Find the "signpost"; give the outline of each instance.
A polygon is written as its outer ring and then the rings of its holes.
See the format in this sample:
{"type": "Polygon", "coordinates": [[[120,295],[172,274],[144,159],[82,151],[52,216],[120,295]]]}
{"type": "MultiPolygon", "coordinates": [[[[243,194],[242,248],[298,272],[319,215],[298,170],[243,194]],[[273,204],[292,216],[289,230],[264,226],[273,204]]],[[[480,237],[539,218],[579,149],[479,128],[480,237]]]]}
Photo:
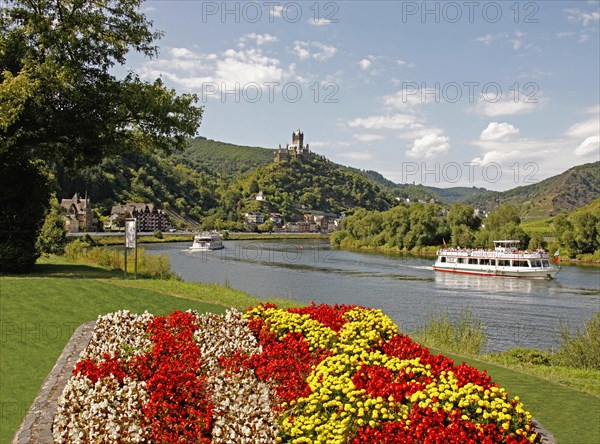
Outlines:
{"type": "Polygon", "coordinates": [[[126,218],[125,221],[125,239],[124,262],[124,269],[125,277],[127,277],[127,251],[130,247],[134,249],[134,279],[137,279],[137,220],[134,218],[126,218]]]}

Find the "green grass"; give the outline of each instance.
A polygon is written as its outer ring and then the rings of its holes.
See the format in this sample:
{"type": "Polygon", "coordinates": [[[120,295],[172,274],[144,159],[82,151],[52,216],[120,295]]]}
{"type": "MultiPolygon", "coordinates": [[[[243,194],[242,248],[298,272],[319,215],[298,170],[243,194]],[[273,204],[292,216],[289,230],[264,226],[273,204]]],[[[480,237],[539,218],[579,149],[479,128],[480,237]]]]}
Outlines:
{"type": "MultiPolygon", "coordinates": [[[[122,272],[108,270],[98,267],[66,263],[59,258],[46,258],[37,266],[32,274],[27,276],[0,276],[0,329],[1,333],[0,384],[0,443],[9,443],[32,402],[43,381],[55,363],[63,348],[74,331],[81,323],[96,319],[98,315],[124,309],[139,313],[147,310],[154,314],[166,314],[178,309],[183,310],[190,308],[203,312],[225,313],[225,307],[232,306],[242,309],[257,303],[261,300],[238,291],[214,285],[207,286],[176,281],[145,280],[127,281],[121,279],[122,272]]],[[[283,300],[274,301],[286,305],[283,300]]]]}
{"type": "Polygon", "coordinates": [[[518,395],[527,408],[555,437],[559,444],[588,444],[600,442],[600,398],[557,383],[550,382],[537,376],[471,358],[440,351],[443,354],[453,359],[458,363],[464,362],[488,373],[500,386],[506,388],[511,396],[518,395]]]}

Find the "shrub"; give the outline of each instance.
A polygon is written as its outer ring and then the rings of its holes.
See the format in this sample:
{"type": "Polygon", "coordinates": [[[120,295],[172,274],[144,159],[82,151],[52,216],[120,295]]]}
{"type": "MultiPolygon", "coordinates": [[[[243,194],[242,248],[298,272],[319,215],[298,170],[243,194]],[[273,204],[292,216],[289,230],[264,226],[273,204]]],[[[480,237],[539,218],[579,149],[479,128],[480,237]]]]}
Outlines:
{"type": "Polygon", "coordinates": [[[562,343],[560,348],[555,354],[555,359],[558,364],[571,367],[600,370],[600,310],[595,312],[589,321],[584,323],[584,327],[581,331],[578,327],[572,336],[571,329],[568,323],[562,323],[561,328],[561,335],[562,343]]]}
{"type": "Polygon", "coordinates": [[[163,239],[163,234],[160,230],[156,230],[153,232],[153,236],[157,238],[158,239],[163,239]]]}
{"type": "Polygon", "coordinates": [[[443,312],[438,317],[435,313],[426,321],[425,326],[412,333],[412,336],[417,340],[435,348],[440,348],[446,351],[474,355],[480,354],[487,339],[482,322],[474,317],[471,309],[468,307],[462,309],[459,317],[455,322],[451,322],[447,310],[443,312]]]}
{"type": "MultiPolygon", "coordinates": [[[[64,256],[74,262],[93,264],[113,269],[124,269],[124,257],[122,249],[103,247],[91,247],[81,240],[77,240],[67,245],[64,256]]],[[[164,279],[176,278],[177,276],[172,272],[169,259],[166,255],[148,255],[143,248],[138,248],[138,274],[143,276],[164,279]]],[[[129,273],[133,273],[134,269],[135,257],[133,250],[129,250],[127,257],[127,268],[129,273]]]]}
{"type": "Polygon", "coordinates": [[[508,350],[504,352],[490,354],[489,357],[494,361],[506,364],[518,365],[521,364],[544,365],[551,365],[552,361],[552,357],[551,353],[542,351],[536,348],[532,349],[517,347],[508,350]]]}

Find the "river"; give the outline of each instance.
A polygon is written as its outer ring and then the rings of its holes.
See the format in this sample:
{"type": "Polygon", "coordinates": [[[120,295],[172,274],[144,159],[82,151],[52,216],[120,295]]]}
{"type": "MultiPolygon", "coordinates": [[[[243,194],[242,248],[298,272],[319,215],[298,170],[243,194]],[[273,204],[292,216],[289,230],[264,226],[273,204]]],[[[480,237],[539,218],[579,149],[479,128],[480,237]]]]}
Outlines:
{"type": "Polygon", "coordinates": [[[409,332],[422,325],[429,316],[447,310],[451,319],[458,317],[462,309],[470,307],[476,317],[484,323],[488,339],[485,351],[499,351],[514,347],[549,349],[560,344],[561,322],[568,322],[571,327],[580,327],[600,306],[600,267],[564,265],[555,281],[472,276],[435,272],[430,268],[435,258],[410,255],[375,253],[330,249],[326,239],[302,239],[295,240],[225,241],[225,249],[207,252],[190,252],[188,248],[191,243],[148,244],[143,246],[149,254],[168,254],[174,271],[187,281],[212,282],[223,284],[263,298],[273,295],[304,302],[350,304],[380,308],[396,322],[402,331],[409,332]]]}

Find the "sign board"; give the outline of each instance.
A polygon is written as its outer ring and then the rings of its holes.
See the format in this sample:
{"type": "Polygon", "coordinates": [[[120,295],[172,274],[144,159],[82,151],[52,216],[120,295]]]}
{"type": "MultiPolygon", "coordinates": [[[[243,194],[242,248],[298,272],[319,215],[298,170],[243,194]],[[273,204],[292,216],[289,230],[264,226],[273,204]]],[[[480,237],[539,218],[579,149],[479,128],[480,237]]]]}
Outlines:
{"type": "Polygon", "coordinates": [[[131,219],[125,219],[125,248],[136,248],[137,237],[137,233],[136,224],[137,220],[135,218],[131,219]]]}

